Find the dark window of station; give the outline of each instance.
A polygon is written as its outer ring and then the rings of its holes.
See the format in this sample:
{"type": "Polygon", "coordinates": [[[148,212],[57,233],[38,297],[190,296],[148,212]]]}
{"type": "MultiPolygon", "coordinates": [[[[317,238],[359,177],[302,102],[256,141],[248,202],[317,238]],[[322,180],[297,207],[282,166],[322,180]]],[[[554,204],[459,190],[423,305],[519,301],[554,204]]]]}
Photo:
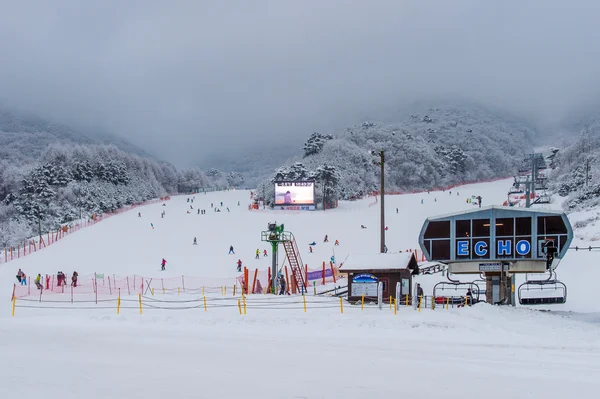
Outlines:
{"type": "Polygon", "coordinates": [[[431,255],[431,240],[424,240],[425,249],[428,254],[431,255]]]}
{"type": "Polygon", "coordinates": [[[558,248],[558,252],[562,251],[563,250],[565,245],[566,245],[567,237],[566,235],[560,235],[559,237],[558,248]]]}
{"type": "Polygon", "coordinates": [[[470,237],[471,235],[471,221],[469,220],[456,220],[455,225],[456,223],[455,234],[457,239],[460,238],[470,237]]]}
{"type": "Polygon", "coordinates": [[[424,239],[441,238],[450,238],[450,221],[430,221],[424,233],[424,239]]]}
{"type": "Polygon", "coordinates": [[[489,237],[490,235],[490,220],[488,219],[475,219],[473,220],[472,221],[472,237],[489,237]]]}
{"type": "Polygon", "coordinates": [[[471,246],[472,259],[490,259],[491,250],[490,245],[490,238],[479,238],[472,240],[472,248],[471,246]]]}
{"type": "Polygon", "coordinates": [[[516,234],[518,236],[527,236],[531,235],[531,217],[521,217],[519,218],[515,218],[515,222],[516,234]]]}
{"type": "Polygon", "coordinates": [[[450,260],[450,240],[432,240],[431,242],[432,260],[450,260]]]}
{"type": "Polygon", "coordinates": [[[514,234],[514,219],[512,218],[498,218],[495,223],[496,235],[497,236],[513,236],[514,234]]]}
{"type": "Polygon", "coordinates": [[[561,216],[544,216],[542,217],[538,217],[538,234],[542,235],[551,234],[567,234],[567,229],[565,224],[563,221],[561,216]]]}

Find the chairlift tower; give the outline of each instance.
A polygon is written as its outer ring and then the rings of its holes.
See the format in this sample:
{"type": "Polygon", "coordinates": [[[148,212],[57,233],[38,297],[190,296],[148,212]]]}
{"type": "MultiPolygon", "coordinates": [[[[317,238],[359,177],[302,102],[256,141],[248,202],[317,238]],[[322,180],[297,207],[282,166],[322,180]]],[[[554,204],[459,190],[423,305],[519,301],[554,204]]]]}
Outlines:
{"type": "Polygon", "coordinates": [[[305,293],[306,291],[306,281],[303,271],[303,265],[294,235],[290,232],[285,230],[283,224],[279,225],[275,223],[268,223],[268,230],[261,232],[261,241],[268,242],[271,244],[272,254],[271,277],[271,293],[276,294],[277,280],[278,254],[279,243],[283,244],[284,249],[290,265],[292,273],[292,277],[298,289],[305,293]]]}

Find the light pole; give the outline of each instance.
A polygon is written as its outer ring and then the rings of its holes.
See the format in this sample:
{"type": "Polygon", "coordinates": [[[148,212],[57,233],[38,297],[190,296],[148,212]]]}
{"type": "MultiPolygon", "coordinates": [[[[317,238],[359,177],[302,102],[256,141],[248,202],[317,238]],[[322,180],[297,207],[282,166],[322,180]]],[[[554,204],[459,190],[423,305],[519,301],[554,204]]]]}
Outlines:
{"type": "Polygon", "coordinates": [[[380,160],[374,163],[380,166],[380,252],[385,254],[385,199],[384,171],[384,167],[385,161],[384,151],[383,150],[379,151],[371,151],[371,155],[378,155],[380,158],[380,160]]]}

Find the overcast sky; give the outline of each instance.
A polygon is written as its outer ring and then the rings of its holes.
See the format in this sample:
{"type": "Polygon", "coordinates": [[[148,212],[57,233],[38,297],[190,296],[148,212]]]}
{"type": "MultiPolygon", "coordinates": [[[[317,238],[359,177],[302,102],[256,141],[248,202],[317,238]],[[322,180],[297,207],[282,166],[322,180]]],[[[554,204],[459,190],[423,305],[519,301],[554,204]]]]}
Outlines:
{"type": "Polygon", "coordinates": [[[597,99],[600,74],[600,1],[508,0],[389,0],[298,0],[138,1],[128,0],[18,1],[0,0],[0,101],[64,121],[109,130],[180,166],[190,166],[206,156],[232,156],[257,146],[267,148],[269,142],[297,144],[314,131],[324,132],[356,122],[378,108],[393,108],[412,101],[460,96],[500,107],[540,123],[554,121],[578,105],[597,99]]]}

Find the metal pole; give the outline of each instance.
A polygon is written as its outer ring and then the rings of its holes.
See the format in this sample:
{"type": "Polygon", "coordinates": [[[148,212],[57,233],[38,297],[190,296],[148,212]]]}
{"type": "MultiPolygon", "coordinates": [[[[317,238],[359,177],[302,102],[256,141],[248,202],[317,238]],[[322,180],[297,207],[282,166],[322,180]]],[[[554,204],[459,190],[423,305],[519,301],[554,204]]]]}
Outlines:
{"type": "Polygon", "coordinates": [[[383,253],[385,252],[385,209],[384,200],[385,196],[384,175],[384,163],[385,161],[383,149],[380,153],[380,164],[381,168],[380,173],[380,194],[381,198],[380,207],[381,205],[380,214],[381,219],[380,221],[381,225],[380,226],[380,252],[383,253]]]}
{"type": "Polygon", "coordinates": [[[275,242],[271,242],[272,246],[272,264],[271,279],[271,283],[272,293],[275,294],[276,292],[277,271],[278,261],[278,243],[276,240],[275,242]]]}

